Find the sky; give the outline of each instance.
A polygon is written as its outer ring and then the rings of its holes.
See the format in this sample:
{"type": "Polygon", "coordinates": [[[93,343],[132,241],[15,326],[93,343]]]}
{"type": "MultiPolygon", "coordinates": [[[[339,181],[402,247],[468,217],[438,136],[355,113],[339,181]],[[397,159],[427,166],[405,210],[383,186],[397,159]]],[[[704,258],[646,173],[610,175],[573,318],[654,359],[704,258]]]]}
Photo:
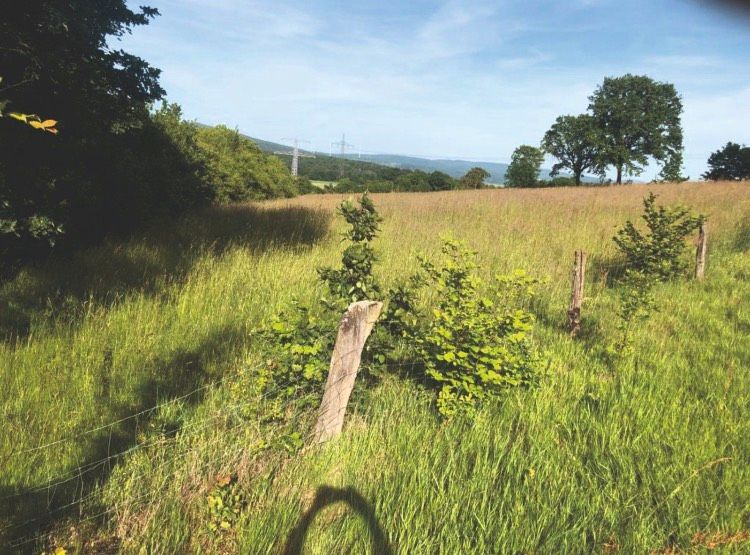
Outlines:
{"type": "MultiPolygon", "coordinates": [[[[147,3],[160,11],[161,16],[111,45],[140,56],[162,70],[161,81],[169,101],[181,104],[186,118],[208,124],[225,124],[251,136],[277,142],[294,136],[310,141],[302,146],[327,153],[344,132],[353,151],[506,162],[518,144],[537,144],[558,115],[584,113],[590,96],[606,75],[643,74],[675,85],[684,102],[685,174],[697,179],[705,170],[708,155],[729,141],[750,143],[750,15],[721,8],[707,0],[435,0],[351,0],[347,2],[328,0],[142,0],[129,5],[147,3]]],[[[639,179],[651,179],[659,170],[652,165],[639,179]]]]}

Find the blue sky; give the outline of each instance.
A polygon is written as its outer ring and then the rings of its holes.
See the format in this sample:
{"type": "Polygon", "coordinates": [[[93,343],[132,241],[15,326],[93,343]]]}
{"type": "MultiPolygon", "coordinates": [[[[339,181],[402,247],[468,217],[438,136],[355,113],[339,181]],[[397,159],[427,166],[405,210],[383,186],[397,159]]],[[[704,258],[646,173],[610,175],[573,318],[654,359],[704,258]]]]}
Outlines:
{"type": "MultiPolygon", "coordinates": [[[[605,76],[635,73],[674,83],[684,100],[685,172],[696,179],[705,169],[706,156],[729,140],[750,143],[750,18],[720,9],[706,0],[426,1],[236,0],[145,0],[163,15],[122,40],[122,48],[141,56],[160,69],[169,100],[182,104],[186,117],[210,124],[224,123],[250,135],[274,141],[295,135],[311,141],[308,147],[325,152],[345,131],[347,140],[363,152],[392,153],[507,162],[514,148],[521,143],[537,144],[557,115],[584,112],[590,95],[605,76]]],[[[656,170],[650,168],[642,178],[652,177],[656,170]]]]}

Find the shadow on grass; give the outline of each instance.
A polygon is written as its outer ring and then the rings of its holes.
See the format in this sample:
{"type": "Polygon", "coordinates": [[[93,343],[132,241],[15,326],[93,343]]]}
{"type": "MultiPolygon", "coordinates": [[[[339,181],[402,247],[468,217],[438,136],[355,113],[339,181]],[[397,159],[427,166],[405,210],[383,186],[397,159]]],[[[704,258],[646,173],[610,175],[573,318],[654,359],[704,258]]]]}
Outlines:
{"type": "MultiPolygon", "coordinates": [[[[171,438],[181,429],[182,423],[176,416],[166,420],[158,411],[153,411],[90,435],[76,437],[71,440],[84,445],[81,457],[65,471],[60,471],[57,476],[70,481],[45,489],[49,482],[19,490],[17,486],[0,482],[0,553],[34,553],[35,541],[26,541],[71,519],[85,518],[87,513],[82,514],[79,502],[107,480],[112,470],[126,458],[119,455],[136,446],[138,434],[148,432],[145,442],[150,444],[157,438],[171,438]],[[15,547],[18,541],[28,542],[15,547]]],[[[139,401],[115,408],[108,414],[108,422],[113,422],[147,410],[160,403],[195,392],[182,401],[185,405],[198,405],[203,401],[205,390],[194,392],[206,380],[206,366],[219,360],[229,359],[233,351],[232,347],[247,336],[244,329],[224,328],[213,333],[192,350],[175,352],[169,359],[156,364],[152,376],[141,383],[132,396],[139,401]]],[[[106,396],[109,385],[104,371],[101,378],[102,395],[106,396]]]]}
{"type": "Polygon", "coordinates": [[[255,252],[263,252],[274,249],[308,248],[325,237],[329,228],[331,214],[303,207],[278,207],[245,204],[211,208],[190,214],[174,221],[154,224],[146,231],[122,241],[108,240],[99,246],[66,253],[56,253],[47,260],[25,268],[4,284],[0,284],[0,338],[12,343],[27,336],[35,318],[77,320],[84,309],[82,301],[92,300],[101,303],[115,303],[131,290],[157,294],[164,284],[184,279],[200,258],[208,254],[218,255],[234,246],[241,246],[255,252]]]}
{"type": "Polygon", "coordinates": [[[379,555],[392,555],[394,552],[387,539],[377,519],[372,505],[352,487],[344,488],[335,488],[328,486],[320,486],[317,491],[311,507],[306,511],[296,526],[289,534],[283,553],[287,555],[302,555],[307,533],[317,514],[329,506],[338,503],[345,503],[352,510],[359,515],[368,527],[370,533],[373,553],[379,555]]]}

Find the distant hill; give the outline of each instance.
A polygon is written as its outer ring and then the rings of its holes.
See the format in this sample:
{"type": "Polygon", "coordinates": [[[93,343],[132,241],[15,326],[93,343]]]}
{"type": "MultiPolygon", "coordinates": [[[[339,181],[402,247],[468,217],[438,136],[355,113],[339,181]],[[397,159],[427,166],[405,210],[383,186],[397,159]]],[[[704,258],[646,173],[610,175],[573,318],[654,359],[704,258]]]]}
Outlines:
{"type": "MultiPolygon", "coordinates": [[[[494,184],[503,184],[508,165],[504,163],[462,160],[458,159],[436,159],[390,154],[348,154],[343,157],[349,161],[373,164],[404,170],[419,170],[427,172],[441,171],[457,179],[463,176],[469,170],[474,167],[480,167],[491,173],[486,182],[494,184]]],[[[255,138],[247,137],[258,144],[259,148],[267,152],[281,152],[291,154],[293,150],[290,146],[255,138]]],[[[300,149],[304,154],[312,154],[318,157],[330,158],[329,153],[314,152],[300,149]]],[[[541,178],[550,179],[549,170],[542,168],[541,178]]],[[[597,182],[598,179],[591,177],[584,177],[584,182],[597,182]]],[[[305,163],[304,158],[301,162],[301,169],[305,163]]],[[[370,165],[369,170],[374,169],[370,165]]],[[[341,158],[337,154],[336,158],[341,158]]],[[[569,174],[560,174],[564,176],[569,174]]]]}

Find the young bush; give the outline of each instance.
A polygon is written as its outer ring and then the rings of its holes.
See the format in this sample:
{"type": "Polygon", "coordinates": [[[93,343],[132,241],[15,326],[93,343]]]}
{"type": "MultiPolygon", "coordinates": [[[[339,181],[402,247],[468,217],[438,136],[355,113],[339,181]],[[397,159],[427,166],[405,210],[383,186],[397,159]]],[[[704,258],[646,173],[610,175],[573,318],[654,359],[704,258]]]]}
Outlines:
{"type": "Polygon", "coordinates": [[[618,231],[614,239],[621,252],[625,255],[627,269],[641,273],[647,276],[652,276],[661,281],[666,281],[681,274],[685,270],[684,254],[686,237],[700,227],[706,220],[705,216],[692,214],[688,208],[680,206],[672,207],[656,206],[656,195],[651,193],[643,200],[644,212],[642,217],[646,223],[647,233],[640,232],[631,221],[627,221],[623,228],[618,231]]]}
{"type": "Polygon", "coordinates": [[[424,362],[426,374],[440,385],[437,404],[439,412],[446,417],[459,413],[471,415],[479,403],[487,398],[499,396],[509,387],[528,386],[535,383],[539,374],[540,359],[535,353],[530,340],[534,317],[522,307],[524,301],[533,296],[533,285],[538,282],[519,271],[511,276],[497,276],[485,295],[481,293],[484,284],[476,274],[475,254],[458,241],[445,240],[443,250],[445,258],[442,268],[436,268],[426,260],[421,261],[425,275],[424,284],[431,289],[437,301],[432,310],[433,317],[425,328],[416,331],[413,338],[416,352],[424,362]]]}
{"type": "Polygon", "coordinates": [[[382,218],[378,215],[374,205],[366,192],[359,200],[359,208],[350,201],[344,201],[341,205],[338,212],[349,223],[349,228],[343,235],[352,243],[344,251],[342,257],[342,265],[341,269],[323,268],[319,269],[320,278],[327,283],[331,293],[336,300],[350,302],[365,300],[377,300],[381,293],[381,288],[372,274],[373,266],[377,259],[370,243],[377,236],[382,218]]]}
{"type": "Polygon", "coordinates": [[[342,267],[338,269],[326,268],[319,269],[320,280],[327,284],[333,298],[329,300],[324,299],[316,306],[310,308],[298,305],[278,316],[270,326],[255,330],[255,335],[267,361],[263,370],[257,377],[264,392],[273,391],[275,398],[296,399],[302,407],[315,402],[309,398],[309,394],[318,393],[321,385],[326,379],[336,334],[336,327],[342,312],[350,302],[368,299],[379,300],[381,289],[371,272],[376,258],[370,243],[377,235],[381,219],[369,197],[365,194],[360,198],[358,207],[348,200],[341,204],[339,212],[350,226],[343,236],[352,243],[342,253],[342,267]]]}

